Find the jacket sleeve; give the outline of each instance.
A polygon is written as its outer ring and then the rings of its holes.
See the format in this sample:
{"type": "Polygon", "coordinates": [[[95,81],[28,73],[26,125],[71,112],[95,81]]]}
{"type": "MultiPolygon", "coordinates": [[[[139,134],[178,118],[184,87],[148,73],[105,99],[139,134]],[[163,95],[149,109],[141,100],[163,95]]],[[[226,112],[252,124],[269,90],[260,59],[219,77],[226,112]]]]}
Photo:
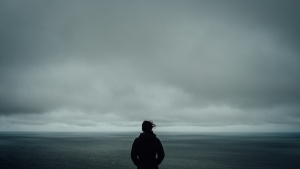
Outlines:
{"type": "Polygon", "coordinates": [[[163,160],[165,156],[164,150],[162,145],[159,139],[156,140],[158,141],[157,148],[157,157],[156,162],[158,166],[163,160]]]}
{"type": "Polygon", "coordinates": [[[137,144],[138,140],[136,139],[135,139],[132,145],[131,154],[131,158],[134,164],[137,166],[139,165],[138,152],[138,145],[137,144]]]}

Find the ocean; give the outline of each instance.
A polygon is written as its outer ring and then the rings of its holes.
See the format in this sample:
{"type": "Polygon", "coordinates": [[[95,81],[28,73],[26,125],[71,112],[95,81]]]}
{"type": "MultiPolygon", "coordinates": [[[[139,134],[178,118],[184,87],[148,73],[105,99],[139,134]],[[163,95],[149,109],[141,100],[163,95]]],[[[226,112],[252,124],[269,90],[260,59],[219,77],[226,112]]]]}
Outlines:
{"type": "MultiPolygon", "coordinates": [[[[300,168],[300,133],[156,133],[163,144],[166,156],[159,169],[296,169],[300,168]]],[[[0,135],[0,169],[132,169],[136,168],[133,164],[130,157],[130,153],[132,142],[140,133],[65,133],[61,132],[53,133],[35,133],[17,132],[11,133],[3,131],[0,135]]]]}

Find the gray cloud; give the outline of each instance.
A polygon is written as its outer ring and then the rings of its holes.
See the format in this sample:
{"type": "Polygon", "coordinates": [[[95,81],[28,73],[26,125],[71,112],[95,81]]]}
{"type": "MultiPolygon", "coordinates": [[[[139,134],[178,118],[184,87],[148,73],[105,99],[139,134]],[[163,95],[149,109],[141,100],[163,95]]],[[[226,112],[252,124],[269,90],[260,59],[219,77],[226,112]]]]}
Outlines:
{"type": "Polygon", "coordinates": [[[68,125],[98,130],[100,126],[113,129],[122,126],[133,126],[143,119],[152,119],[163,126],[174,126],[178,125],[195,126],[272,125],[285,125],[292,130],[299,124],[300,81],[298,77],[300,72],[299,43],[299,24],[298,20],[300,13],[297,8],[298,1],[174,1],[71,1],[2,1],[0,3],[0,20],[2,24],[0,31],[0,80],[0,119],[3,130],[26,128],[37,125],[44,126],[44,129],[58,129],[62,124],[67,131],[68,125]]]}

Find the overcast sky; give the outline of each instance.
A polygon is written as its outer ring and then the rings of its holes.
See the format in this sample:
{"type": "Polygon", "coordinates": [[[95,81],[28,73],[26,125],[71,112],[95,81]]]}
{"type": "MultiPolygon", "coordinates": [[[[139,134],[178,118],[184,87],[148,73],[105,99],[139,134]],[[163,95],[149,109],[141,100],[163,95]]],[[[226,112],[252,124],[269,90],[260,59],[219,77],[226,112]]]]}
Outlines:
{"type": "Polygon", "coordinates": [[[153,120],[157,125],[156,131],[299,131],[300,125],[300,2],[296,0],[209,0],[205,1],[195,0],[184,0],[180,1],[170,0],[114,0],[110,1],[90,0],[0,0],[0,131],[140,131],[140,126],[143,120],[153,120]]]}

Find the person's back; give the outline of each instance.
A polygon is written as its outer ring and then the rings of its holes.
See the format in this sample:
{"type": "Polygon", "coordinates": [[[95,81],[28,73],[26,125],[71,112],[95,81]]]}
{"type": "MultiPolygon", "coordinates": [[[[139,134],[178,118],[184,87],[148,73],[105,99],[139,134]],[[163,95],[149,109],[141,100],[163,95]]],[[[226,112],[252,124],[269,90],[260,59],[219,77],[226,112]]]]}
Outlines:
{"type": "Polygon", "coordinates": [[[142,127],[143,131],[138,138],[135,139],[133,145],[132,144],[131,157],[133,162],[137,167],[137,169],[158,169],[158,165],[161,163],[164,158],[164,151],[162,145],[160,141],[152,131],[152,129],[155,125],[152,122],[148,121],[144,121],[142,127]]]}

